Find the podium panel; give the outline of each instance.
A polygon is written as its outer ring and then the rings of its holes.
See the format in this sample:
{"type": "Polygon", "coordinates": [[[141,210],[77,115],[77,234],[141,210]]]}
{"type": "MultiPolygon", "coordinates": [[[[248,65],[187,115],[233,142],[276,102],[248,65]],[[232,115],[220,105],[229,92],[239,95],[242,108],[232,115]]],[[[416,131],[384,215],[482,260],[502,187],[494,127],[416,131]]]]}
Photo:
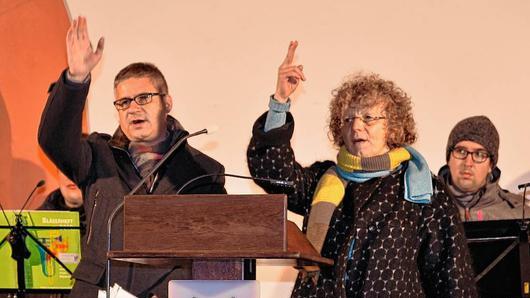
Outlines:
{"type": "Polygon", "coordinates": [[[125,197],[124,220],[124,251],[213,251],[217,250],[228,251],[287,251],[286,226],[286,219],[287,209],[285,195],[203,195],[161,196],[146,195],[125,197]]]}
{"type": "Polygon", "coordinates": [[[262,265],[282,265],[299,267],[309,265],[333,265],[333,260],[321,257],[295,224],[287,220],[287,195],[209,195],[141,195],[124,197],[124,245],[122,251],[109,251],[107,255],[109,260],[146,264],[157,266],[165,265],[182,266],[192,264],[193,279],[219,280],[238,279],[252,279],[255,274],[255,260],[262,265]]]}

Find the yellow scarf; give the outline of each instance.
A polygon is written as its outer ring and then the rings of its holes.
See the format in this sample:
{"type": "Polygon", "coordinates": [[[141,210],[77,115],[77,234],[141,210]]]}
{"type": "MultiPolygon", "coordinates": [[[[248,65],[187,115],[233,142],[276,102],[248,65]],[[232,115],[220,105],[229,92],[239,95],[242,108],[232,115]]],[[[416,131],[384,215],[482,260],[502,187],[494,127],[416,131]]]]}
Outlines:
{"type": "Polygon", "coordinates": [[[385,154],[377,156],[364,158],[350,154],[344,146],[342,146],[339,151],[337,159],[338,166],[344,171],[348,172],[359,171],[370,171],[389,170],[393,170],[399,166],[402,162],[410,159],[411,157],[410,153],[403,147],[393,149],[385,154]]]}
{"type": "MultiPolygon", "coordinates": [[[[320,253],[329,227],[329,223],[335,209],[343,200],[345,193],[345,188],[348,181],[337,174],[337,167],[330,167],[319,181],[312,199],[312,208],[308,219],[307,238],[320,253]]],[[[396,169],[402,162],[410,159],[412,155],[404,148],[399,148],[393,149],[383,155],[365,158],[353,155],[348,152],[346,148],[342,146],[339,151],[337,158],[337,166],[347,175],[355,172],[388,171],[396,169]]]]}

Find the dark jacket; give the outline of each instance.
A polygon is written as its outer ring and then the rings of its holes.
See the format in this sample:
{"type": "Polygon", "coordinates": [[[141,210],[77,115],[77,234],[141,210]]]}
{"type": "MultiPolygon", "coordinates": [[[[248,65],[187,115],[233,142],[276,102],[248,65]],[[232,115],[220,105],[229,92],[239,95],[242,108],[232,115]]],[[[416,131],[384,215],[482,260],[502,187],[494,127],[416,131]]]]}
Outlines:
{"type": "MultiPolygon", "coordinates": [[[[52,88],[40,122],[38,140],[43,150],[65,175],[77,184],[83,191],[84,205],[87,216],[87,231],[83,240],[82,259],[74,274],[77,281],[72,292],[77,296],[96,297],[96,286],[103,287],[106,261],[107,233],[107,221],[112,211],[123,201],[123,197],[142,179],[127,150],[129,142],[119,127],[112,137],[106,134],[92,133],[85,139],[81,139],[82,116],[90,82],[79,84],[66,81],[66,70],[52,88]],[[87,290],[75,289],[83,285],[87,290]]],[[[225,171],[221,164],[190,146],[185,142],[158,172],[153,194],[174,194],[178,188],[191,179],[204,174],[221,174],[225,171]]],[[[146,298],[152,292],[161,297],[167,297],[167,278],[182,279],[190,278],[189,270],[175,270],[171,267],[149,267],[116,262],[112,268],[112,283],[116,282],[135,295],[146,298]]],[[[182,193],[226,193],[222,176],[200,180],[186,188],[182,193]]],[[[112,250],[122,250],[123,216],[121,210],[113,221],[112,238],[112,250]]],[[[176,120],[169,116],[168,129],[173,145],[188,133],[180,129],[176,120]]],[[[148,189],[144,186],[136,194],[146,194],[148,189]]]]}
{"type": "MultiPolygon", "coordinates": [[[[503,189],[499,185],[501,171],[496,166],[492,173],[491,179],[486,185],[474,194],[472,199],[468,204],[464,205],[454,196],[449,185],[451,177],[449,167],[446,165],[439,169],[438,175],[447,188],[447,192],[453,199],[459,210],[460,216],[462,221],[477,221],[488,220],[517,219],[522,218],[524,205],[522,195],[517,195],[503,189]],[[466,220],[466,210],[468,218],[466,220]]],[[[525,205],[525,218],[530,217],[530,208],[525,205]]]]}
{"type": "MultiPolygon", "coordinates": [[[[443,191],[440,183],[434,178],[434,193],[431,204],[414,204],[403,199],[403,177],[406,164],[404,168],[384,177],[374,178],[362,183],[347,182],[344,198],[334,211],[322,250],[322,256],[333,259],[335,264],[332,268],[322,266],[316,287],[299,275],[292,296],[299,297],[477,297],[464,234],[455,206],[443,191]]],[[[331,161],[317,162],[308,167],[303,167],[295,161],[290,141],[295,123],[291,114],[287,114],[287,124],[265,133],[263,129],[266,115],[264,114],[255,122],[252,138],[247,152],[249,168],[252,176],[294,181],[296,187],[288,193],[288,209],[304,216],[303,232],[307,231],[307,222],[315,189],[320,178],[335,163],[331,161]]],[[[284,191],[266,183],[257,182],[269,193],[284,191]]]]}

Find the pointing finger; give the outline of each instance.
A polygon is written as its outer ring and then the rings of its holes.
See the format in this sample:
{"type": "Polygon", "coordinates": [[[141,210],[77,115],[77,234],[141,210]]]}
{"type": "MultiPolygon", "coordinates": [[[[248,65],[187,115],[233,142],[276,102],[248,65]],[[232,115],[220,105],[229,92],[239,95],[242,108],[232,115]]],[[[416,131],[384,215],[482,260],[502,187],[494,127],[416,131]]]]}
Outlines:
{"type": "Polygon", "coordinates": [[[282,64],[283,65],[287,65],[292,64],[292,63],[294,59],[296,49],[298,45],[298,42],[296,41],[291,41],[289,45],[288,51],[286,56],[282,64]]]}

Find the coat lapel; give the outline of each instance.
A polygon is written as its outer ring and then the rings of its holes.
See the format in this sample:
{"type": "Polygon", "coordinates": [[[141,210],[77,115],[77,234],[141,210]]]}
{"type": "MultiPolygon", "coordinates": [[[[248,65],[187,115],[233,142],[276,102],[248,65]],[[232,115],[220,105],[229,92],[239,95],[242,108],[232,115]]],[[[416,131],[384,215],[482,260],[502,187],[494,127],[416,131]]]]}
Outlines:
{"type": "MultiPolygon", "coordinates": [[[[163,177],[157,182],[154,192],[156,194],[174,194],[183,185],[195,177],[206,174],[206,171],[199,165],[195,162],[193,157],[188,148],[190,146],[185,143],[174,154],[168,161],[166,166],[161,170],[159,172],[159,177],[163,177]]],[[[187,193],[190,188],[183,189],[182,193],[187,193]]]]}
{"type": "MultiPolygon", "coordinates": [[[[140,181],[141,179],[130,158],[127,152],[126,152],[121,149],[116,148],[112,148],[113,155],[116,161],[118,175],[119,175],[121,179],[127,187],[128,191],[132,190],[140,181]]],[[[139,189],[135,194],[146,194],[146,190],[145,186],[139,189]]]]}

